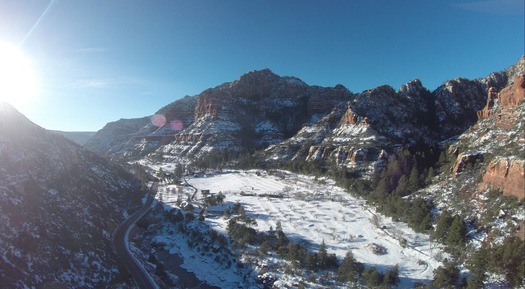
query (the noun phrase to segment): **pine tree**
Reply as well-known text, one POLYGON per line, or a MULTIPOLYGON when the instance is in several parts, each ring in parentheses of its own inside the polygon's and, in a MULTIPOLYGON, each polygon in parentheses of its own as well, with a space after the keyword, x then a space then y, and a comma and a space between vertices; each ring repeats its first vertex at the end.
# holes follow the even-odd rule
POLYGON ((260 252, 263 254, 265 254, 270 250, 271 246, 268 240, 266 240, 261 244, 260 248, 260 252))
POLYGON ((456 216, 453 221, 448 231, 447 241, 446 243, 450 246, 461 247, 464 245, 466 237, 466 227, 464 222, 460 216, 456 216))
POLYGON ((307 254, 305 258, 305 267, 311 270, 317 271, 317 262, 318 258, 316 253, 307 253, 307 254))
POLYGON ((471 275, 467 282, 469 289, 482 288, 484 283, 483 283, 486 277, 487 263, 488 259, 487 257, 488 253, 485 248, 481 248, 471 257, 469 269, 470 269, 471 275))
POLYGON ((434 279, 432 284, 438 288, 455 288, 460 275, 459 269, 457 267, 455 263, 451 262, 445 261, 443 266, 439 267, 434 270, 434 279))
POLYGON ((506 238, 501 246, 494 252, 494 256, 493 260, 496 259, 494 263, 498 263, 504 270, 507 281, 514 287, 518 287, 525 284, 525 242, 521 241, 518 237, 514 236, 506 238))
POLYGON ((300 255, 300 249, 301 249, 299 245, 295 243, 291 242, 288 245, 288 259, 291 261, 299 261, 301 256, 300 255))
POLYGON ((437 239, 443 242, 446 240, 448 235, 449 229, 454 219, 451 214, 446 211, 445 211, 438 217, 436 226, 435 235, 436 239, 437 239))
POLYGON ((397 186, 396 191, 395 189, 395 194, 402 197, 407 195, 410 193, 409 190, 407 179, 405 175, 402 175, 399 180, 397 186))
POLYGON ((348 282, 349 281, 353 282, 357 281, 358 273, 357 271, 356 273, 356 265, 357 263, 351 251, 347 252, 339 268, 337 273, 338 279, 344 282, 348 282))
POLYGON ((374 288, 380 285, 382 285, 381 284, 383 280, 383 276, 379 273, 375 267, 369 267, 363 271, 363 280, 365 284, 368 288, 374 288))
POLYGON ((282 226, 280 221, 277 221, 276 226, 276 231, 278 232, 282 232, 282 226))
POLYGON ((324 269, 328 267, 328 254, 324 240, 323 240, 320 246, 318 254, 318 263, 320 268, 324 269))
POLYGON ((410 193, 412 193, 416 191, 420 188, 420 180, 419 171, 417 165, 414 165, 410 173, 408 180, 407 188, 410 193))
POLYGON ((399 269, 397 263, 394 267, 386 272, 383 279, 384 280, 383 283, 388 286, 395 286, 400 282, 399 273, 399 269))
POLYGON ((426 184, 430 184, 435 175, 434 169, 435 168, 431 167, 430 168, 428 171, 428 173, 426 177, 426 184))

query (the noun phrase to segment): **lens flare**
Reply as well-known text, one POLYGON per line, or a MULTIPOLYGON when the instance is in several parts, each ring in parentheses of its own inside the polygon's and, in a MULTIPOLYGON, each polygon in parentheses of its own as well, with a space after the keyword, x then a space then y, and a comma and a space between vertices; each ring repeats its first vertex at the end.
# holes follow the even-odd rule
POLYGON ((167 124, 167 119, 164 115, 160 114, 156 114, 151 117, 151 123, 155 126, 160 128, 167 124))
POLYGON ((181 131, 184 127, 183 121, 176 119, 170 122, 170 126, 173 131, 181 131))

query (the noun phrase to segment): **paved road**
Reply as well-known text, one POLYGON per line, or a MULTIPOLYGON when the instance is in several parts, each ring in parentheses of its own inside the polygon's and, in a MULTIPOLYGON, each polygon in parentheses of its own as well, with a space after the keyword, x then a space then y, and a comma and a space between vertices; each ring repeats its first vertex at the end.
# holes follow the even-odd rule
MULTIPOLYGON (((124 262, 140 289, 159 289, 148 273, 131 253, 128 246, 128 238, 129 232, 133 225, 150 210, 154 199, 151 192, 144 206, 132 215, 122 224, 115 231, 113 239, 113 246, 116 253, 124 262)), ((153 186, 151 191, 155 192, 157 188, 157 182, 153 186)))

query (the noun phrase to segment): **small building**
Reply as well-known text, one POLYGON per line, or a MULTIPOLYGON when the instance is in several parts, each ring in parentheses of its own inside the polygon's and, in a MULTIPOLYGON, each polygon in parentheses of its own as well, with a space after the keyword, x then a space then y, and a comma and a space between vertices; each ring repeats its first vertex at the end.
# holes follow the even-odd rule
POLYGON ((230 210, 230 206, 226 205, 219 205, 215 206, 208 206, 206 209, 206 214, 209 215, 215 215, 219 216, 223 215, 225 211, 230 210))

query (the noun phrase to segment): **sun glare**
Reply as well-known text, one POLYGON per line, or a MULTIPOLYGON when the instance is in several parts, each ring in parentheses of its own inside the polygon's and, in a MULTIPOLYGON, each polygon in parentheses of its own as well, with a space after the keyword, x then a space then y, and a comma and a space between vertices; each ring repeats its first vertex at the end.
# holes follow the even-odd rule
POLYGON ((33 99, 36 93, 36 83, 29 59, 20 51, 16 47, 0 41, 0 101, 5 101, 20 109, 22 107, 29 104, 33 99))

